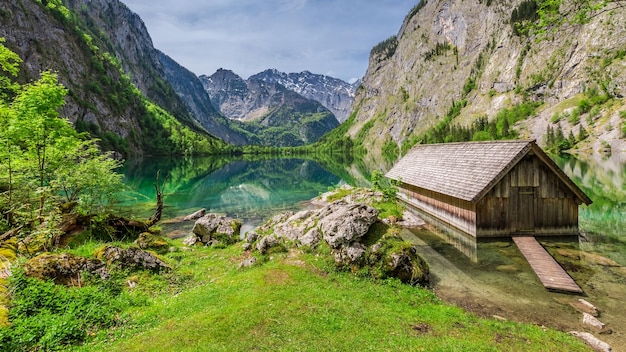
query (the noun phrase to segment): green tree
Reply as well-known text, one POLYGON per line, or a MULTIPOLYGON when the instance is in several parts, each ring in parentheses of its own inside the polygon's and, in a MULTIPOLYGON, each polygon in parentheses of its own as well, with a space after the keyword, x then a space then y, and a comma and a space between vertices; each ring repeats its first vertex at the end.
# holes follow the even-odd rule
POLYGON ((4 95, 0 101, 0 185, 0 218, 9 227, 15 227, 21 224, 31 224, 36 218, 42 221, 47 214, 52 211, 62 198, 68 202, 74 202, 79 205, 78 209, 86 212, 95 205, 106 204, 115 190, 121 188, 121 176, 114 171, 120 163, 100 153, 95 140, 87 139, 87 135, 76 132, 68 120, 60 116, 58 111, 63 105, 67 91, 58 81, 56 74, 45 71, 37 81, 21 86, 13 82, 16 75, 15 66, 5 66, 7 60, 3 59, 9 57, 11 63, 16 61, 10 51, 0 43, 0 64, 4 71, 6 80, 0 80, 0 91, 13 93, 4 95))

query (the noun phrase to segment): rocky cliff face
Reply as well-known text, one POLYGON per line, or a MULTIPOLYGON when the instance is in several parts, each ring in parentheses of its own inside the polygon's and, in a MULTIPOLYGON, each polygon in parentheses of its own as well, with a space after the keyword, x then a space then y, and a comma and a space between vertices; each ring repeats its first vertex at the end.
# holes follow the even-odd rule
POLYGON ((51 70, 58 73, 60 82, 71 90, 61 114, 72 121, 97 126, 98 130, 111 132, 122 138, 127 138, 131 131, 136 131, 140 128, 133 116, 142 112, 135 104, 130 103, 125 106, 118 106, 105 96, 111 85, 122 79, 117 69, 97 59, 86 43, 70 26, 65 20, 56 16, 36 1, 26 0, 19 2, 4 2, 0 14, 0 36, 6 39, 5 45, 16 53, 24 60, 21 68, 19 80, 25 82, 36 80, 42 70, 51 70), (104 83, 99 80, 106 76, 109 81, 104 83))
POLYGON ((339 79, 323 75, 316 74, 306 71, 298 73, 284 73, 274 69, 269 69, 248 78, 251 80, 258 80, 270 83, 277 83, 309 99, 317 101, 333 113, 339 122, 345 121, 350 113, 351 106, 353 102, 356 89, 360 81, 353 84, 348 83, 339 79))
POLYGON ((246 137, 232 130, 228 119, 220 114, 214 107, 207 93, 198 77, 193 73, 180 65, 175 61, 165 54, 159 51, 159 59, 164 69, 166 79, 172 86, 177 95, 182 99, 189 108, 192 115, 206 130, 219 137, 230 144, 241 145, 246 143, 246 137))
POLYGON ((147 97, 161 107, 189 123, 194 123, 187 104, 178 97, 170 84, 168 84, 164 69, 159 59, 159 53, 154 47, 150 36, 141 18, 118 0, 65 0, 66 6, 75 13, 93 34, 94 39, 100 39, 98 45, 102 46, 116 57, 125 73, 129 76, 134 85, 147 97))
POLYGON ((200 78, 213 103, 215 108, 228 117, 245 123, 240 126, 251 133, 249 138, 258 143, 267 145, 290 146, 300 145, 315 142, 324 134, 336 127, 338 123, 333 114, 318 102, 304 97, 293 91, 277 83, 270 83, 254 79, 245 80, 229 70, 220 69, 210 76, 201 76, 200 78))
POLYGON ((480 117, 494 119, 498 112, 525 101, 539 101, 544 102, 534 114, 515 125, 520 138, 536 138, 541 144, 548 125, 562 128, 565 135, 583 128, 589 136, 576 146, 581 149, 598 150, 609 144, 615 150, 624 150, 622 127, 625 122, 619 111, 624 110, 622 97, 626 94, 626 40, 625 9, 617 8, 602 12, 583 25, 566 24, 549 32, 544 40, 516 34, 511 24, 514 10, 518 9, 522 1, 430 0, 415 7, 405 20, 396 36, 372 50, 368 69, 353 105, 356 115, 350 126, 349 135, 364 145, 372 160, 383 164, 382 145, 387 149, 405 150, 428 131, 447 117, 452 116, 451 124, 467 126, 480 117), (575 111, 583 100, 595 102, 592 111, 586 108, 575 111), (609 103, 594 98, 594 94, 609 96, 609 103), (455 104, 461 113, 449 113, 455 104))

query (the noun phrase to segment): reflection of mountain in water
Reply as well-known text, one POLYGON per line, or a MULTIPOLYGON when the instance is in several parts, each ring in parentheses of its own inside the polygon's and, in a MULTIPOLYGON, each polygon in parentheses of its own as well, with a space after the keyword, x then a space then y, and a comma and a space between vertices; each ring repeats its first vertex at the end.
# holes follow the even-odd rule
POLYGON ((252 209, 253 205, 268 203, 270 200, 270 193, 266 188, 251 184, 241 184, 237 186, 232 186, 223 192, 221 196, 222 205, 227 208, 231 208, 240 205, 249 209, 252 209))
POLYGON ((166 160, 162 159, 157 160, 145 159, 141 162, 129 163, 125 169, 126 181, 133 190, 142 195, 140 201, 154 201, 153 183, 157 168, 161 173, 173 175, 166 188, 166 216, 178 216, 198 208, 206 208, 210 211, 224 213, 244 219, 251 217, 257 218, 286 209, 298 208, 298 203, 312 198, 341 181, 338 177, 327 171, 314 161, 297 159, 281 159, 250 161, 208 157, 204 158, 192 158, 186 161, 179 159, 166 160))

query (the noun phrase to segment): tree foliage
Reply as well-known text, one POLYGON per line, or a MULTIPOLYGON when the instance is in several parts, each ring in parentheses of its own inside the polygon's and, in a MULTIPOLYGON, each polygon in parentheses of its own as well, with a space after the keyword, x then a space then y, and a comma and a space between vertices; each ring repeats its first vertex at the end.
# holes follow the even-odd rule
POLYGON ((626 5, 626 1, 620 0, 536 0, 537 10, 536 9, 537 17, 535 22, 527 24, 529 29, 540 38, 544 38, 546 34, 553 33, 557 30, 564 24, 582 24, 586 23, 598 14, 607 9, 618 7, 622 7, 626 5))
MULTIPOLYGON (((1 81, 0 90, 13 92, 0 99, 0 181, 0 230, 27 224, 32 225, 43 221, 47 214, 54 212, 60 202, 71 202, 77 204, 76 210, 84 212, 94 211, 94 207, 106 205, 121 185, 121 177, 113 170, 119 166, 119 162, 101 154, 95 140, 88 139, 85 134, 78 133, 67 119, 61 117, 58 111, 63 105, 67 91, 58 81, 56 74, 45 70, 38 81, 23 85, 15 84, 10 76, 5 75, 6 80, 1 81)), ((13 53, 0 43, 0 60, 3 70, 15 76, 17 71, 4 65, 8 57, 11 62, 18 62, 13 53)))

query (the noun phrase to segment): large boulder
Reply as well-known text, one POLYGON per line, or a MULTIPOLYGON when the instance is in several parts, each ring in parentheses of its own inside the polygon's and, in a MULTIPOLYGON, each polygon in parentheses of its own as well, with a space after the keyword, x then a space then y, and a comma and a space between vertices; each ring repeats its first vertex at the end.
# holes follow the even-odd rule
POLYGON ((168 270, 170 269, 169 265, 152 253, 142 250, 137 247, 130 247, 126 249, 113 246, 106 246, 97 252, 96 256, 110 265, 113 264, 124 268, 137 269, 144 269, 154 271, 168 270))
POLYGON ((104 262, 97 259, 91 259, 74 255, 67 253, 59 254, 43 254, 31 259, 25 264, 24 269, 26 275, 44 280, 52 279, 56 284, 73 285, 79 285, 81 281, 81 276, 84 272, 99 276, 100 278, 105 279, 109 277, 109 273, 104 262))
POLYGON ((204 244, 217 244, 215 243, 231 244, 237 242, 240 236, 241 221, 222 215, 210 213, 196 220, 192 232, 197 238, 197 240, 193 241, 186 239, 185 243, 195 243, 200 242, 204 244))
POLYGON ((368 205, 360 203, 348 203, 341 201, 337 201, 328 205, 322 209, 319 214, 320 219, 318 225, 322 233, 324 240, 328 243, 331 248, 338 248, 343 245, 346 245, 358 240, 367 233, 371 225, 377 221, 378 217, 378 211, 374 208, 368 205))

